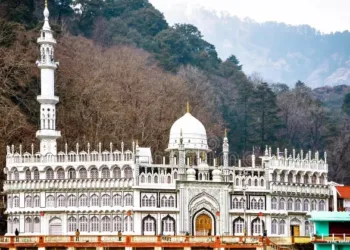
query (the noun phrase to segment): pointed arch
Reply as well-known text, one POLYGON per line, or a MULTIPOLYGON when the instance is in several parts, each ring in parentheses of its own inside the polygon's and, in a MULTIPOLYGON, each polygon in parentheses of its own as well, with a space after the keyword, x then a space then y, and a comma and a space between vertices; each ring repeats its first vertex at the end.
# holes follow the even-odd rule
POLYGON ((149 215, 148 215, 142 219, 142 234, 145 235, 156 235, 157 230, 156 229, 156 220, 153 216, 149 215))
POLYGON ((161 228, 163 235, 175 235, 176 230, 176 222, 174 218, 169 215, 167 215, 162 219, 161 228))

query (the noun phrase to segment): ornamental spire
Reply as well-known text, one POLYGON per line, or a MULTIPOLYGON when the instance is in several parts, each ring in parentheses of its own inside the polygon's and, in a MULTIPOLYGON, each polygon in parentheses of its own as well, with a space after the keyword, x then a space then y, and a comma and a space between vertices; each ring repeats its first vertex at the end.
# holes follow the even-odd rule
POLYGON ((186 112, 189 113, 190 113, 190 106, 189 101, 187 101, 186 108, 186 112))

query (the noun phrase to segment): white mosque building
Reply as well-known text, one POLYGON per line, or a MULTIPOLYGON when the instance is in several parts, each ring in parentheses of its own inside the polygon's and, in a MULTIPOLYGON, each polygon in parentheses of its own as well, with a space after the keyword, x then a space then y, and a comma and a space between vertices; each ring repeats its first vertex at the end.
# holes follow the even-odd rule
POLYGON ((73 235, 77 228, 84 235, 102 235, 115 234, 120 231, 125 235, 257 235, 262 235, 264 229, 269 236, 311 235, 314 229, 306 214, 310 211, 328 211, 329 186, 327 179, 328 168, 326 156, 321 160, 318 153, 289 152, 272 152, 270 147, 260 159, 255 160, 255 154, 251 155, 251 166, 231 165, 229 159, 229 142, 225 132, 223 139, 223 151, 221 160, 214 160, 214 164, 209 164, 207 157, 211 150, 208 145, 206 129, 201 122, 191 115, 189 110, 172 125, 167 149, 168 159, 162 164, 153 164, 151 149, 141 147, 136 143, 132 143, 131 149, 126 149, 123 143, 117 148, 112 143, 105 151, 100 143, 95 150, 89 145, 77 145, 72 149, 64 148, 62 152, 57 150, 56 141, 62 135, 56 129, 56 105, 60 100, 54 93, 54 74, 58 64, 54 59, 54 47, 56 43, 48 21, 49 13, 46 5, 44 12, 45 21, 38 40, 41 56, 36 63, 41 72, 41 95, 36 98, 40 104, 40 127, 36 134, 40 142, 40 149, 36 150, 33 145, 27 152, 20 146, 7 146, 6 168, 7 180, 4 185, 8 203, 7 208, 8 235, 13 235, 17 228, 21 235, 73 235))

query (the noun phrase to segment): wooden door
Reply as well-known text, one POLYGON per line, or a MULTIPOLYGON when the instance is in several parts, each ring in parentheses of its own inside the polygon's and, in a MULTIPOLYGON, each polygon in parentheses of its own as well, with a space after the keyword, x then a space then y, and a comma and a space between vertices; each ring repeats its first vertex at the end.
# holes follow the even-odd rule
POLYGON ((299 225, 294 225, 293 228, 293 236, 300 236, 300 229, 299 225))
POLYGON ((212 233, 212 222, 211 218, 208 215, 204 214, 200 214, 196 219, 196 235, 201 235, 205 236, 213 234, 212 233))

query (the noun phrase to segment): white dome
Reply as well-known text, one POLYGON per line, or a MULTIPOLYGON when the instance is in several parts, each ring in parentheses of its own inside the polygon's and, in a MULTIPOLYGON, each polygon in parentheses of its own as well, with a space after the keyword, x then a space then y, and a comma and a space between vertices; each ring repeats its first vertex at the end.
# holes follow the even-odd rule
POLYGON ((170 130, 170 135, 169 140, 168 149, 179 149, 180 137, 182 131, 183 144, 185 149, 198 149, 208 151, 207 138, 206 131, 204 126, 199 120, 194 117, 188 112, 176 121, 172 126, 170 130))
POLYGON ((212 173, 213 176, 221 176, 221 174, 222 174, 220 169, 216 168, 215 168, 212 173))
POLYGON ((186 172, 188 176, 189 175, 195 175, 196 173, 196 171, 192 168, 188 168, 186 172))

